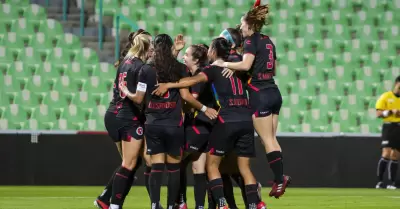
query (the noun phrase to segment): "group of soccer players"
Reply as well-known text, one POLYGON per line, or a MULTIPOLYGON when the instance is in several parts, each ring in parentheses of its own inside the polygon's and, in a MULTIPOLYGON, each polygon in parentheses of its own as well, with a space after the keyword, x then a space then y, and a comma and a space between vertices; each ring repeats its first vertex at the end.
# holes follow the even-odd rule
POLYGON ((282 98, 278 88, 274 81, 276 53, 275 46, 268 37, 260 33, 268 13, 268 5, 260 5, 258 0, 255 5, 241 20, 240 30, 231 28, 224 30, 219 37, 213 40, 209 47, 203 44, 193 45, 186 50, 183 64, 177 61, 176 56, 184 46, 183 36, 177 36, 174 42, 168 34, 156 35, 154 41, 148 32, 142 30, 129 34, 129 42, 116 65, 117 71, 113 91, 113 98, 105 116, 105 126, 111 138, 115 141, 122 158, 122 163, 114 173, 104 191, 95 201, 95 205, 100 208, 121 209, 134 180, 136 172, 144 159, 146 166, 146 187, 150 197, 152 209, 162 208, 160 204, 160 190, 165 166, 168 173, 168 186, 167 208, 186 208, 186 176, 185 172, 188 162, 192 162, 196 208, 204 209, 206 192, 209 193, 209 208, 237 208, 233 197, 231 176, 241 188, 244 201, 247 209, 265 209, 267 205, 261 200, 260 185, 256 180, 250 168, 250 158, 255 156, 254 128, 264 143, 268 162, 275 176, 273 185, 269 196, 277 198, 283 195, 291 179, 283 174, 283 157, 276 135, 279 111, 282 104, 282 98), (238 48, 243 48, 243 56, 238 53, 238 48))

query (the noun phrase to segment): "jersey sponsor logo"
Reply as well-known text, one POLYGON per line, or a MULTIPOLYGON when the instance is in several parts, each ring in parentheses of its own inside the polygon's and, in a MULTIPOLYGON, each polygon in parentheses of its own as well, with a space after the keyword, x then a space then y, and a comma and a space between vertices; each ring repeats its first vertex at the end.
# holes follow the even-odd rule
POLYGON ((249 103, 247 99, 246 98, 242 98, 240 99, 229 99, 229 106, 248 106, 249 103))
POLYGON ((147 86, 147 84, 146 83, 138 82, 137 86, 137 90, 142 92, 146 92, 147 86))
POLYGON ((148 107, 148 108, 155 109, 171 109, 176 108, 176 102, 160 102, 162 103, 149 102, 148 107))
POLYGON ((219 150, 215 150, 215 153, 221 154, 225 154, 225 151, 219 150))
POLYGON ((190 146, 190 149, 196 150, 196 151, 200 149, 194 146, 190 146))
POLYGON ((143 134, 143 128, 142 127, 138 127, 136 130, 136 134, 138 134, 140 136, 144 135, 143 134))

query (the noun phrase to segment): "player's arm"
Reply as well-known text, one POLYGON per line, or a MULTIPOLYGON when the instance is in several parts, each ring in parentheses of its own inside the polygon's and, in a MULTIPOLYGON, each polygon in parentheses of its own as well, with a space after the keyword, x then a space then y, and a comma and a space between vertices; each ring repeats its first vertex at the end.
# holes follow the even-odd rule
POLYGON ((387 98, 386 94, 384 94, 377 100, 376 105, 376 114, 378 118, 385 118, 391 116, 393 114, 396 114, 396 112, 394 113, 394 111, 387 108, 387 104, 386 102, 387 98))
POLYGON ((120 87, 120 89, 126 96, 127 97, 135 103, 137 104, 141 104, 142 103, 144 99, 146 94, 147 84, 145 83, 138 82, 137 88, 135 93, 131 93, 126 86, 124 86, 120 87))
POLYGON ((182 34, 180 34, 175 37, 174 44, 172 48, 172 52, 174 57, 177 58, 179 54, 180 51, 184 48, 185 44, 184 38, 182 34))
POLYGON ((254 61, 257 50, 255 43, 256 42, 250 39, 246 39, 244 45, 244 55, 242 61, 236 62, 224 62, 220 60, 214 62, 212 65, 217 65, 217 66, 226 68, 237 71, 249 71, 254 61))
POLYGON ((202 82, 207 82, 208 78, 207 77, 204 73, 200 73, 195 76, 189 77, 187 77, 182 79, 177 83, 161 83, 157 84, 158 87, 151 93, 160 96, 164 95, 168 90, 168 89, 175 88, 187 88, 202 82))
POLYGON ((182 99, 189 103, 191 106, 198 110, 202 110, 200 111, 205 112, 207 109, 207 107, 201 103, 190 93, 188 88, 182 88, 178 91, 180 91, 180 96, 181 94, 182 99))

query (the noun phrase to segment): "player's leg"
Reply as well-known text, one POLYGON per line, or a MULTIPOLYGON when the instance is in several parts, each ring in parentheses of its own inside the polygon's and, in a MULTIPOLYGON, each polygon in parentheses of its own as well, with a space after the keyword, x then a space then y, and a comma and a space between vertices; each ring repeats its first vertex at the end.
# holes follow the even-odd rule
POLYGON ((270 89, 265 89, 260 92, 252 93, 251 99, 252 107, 254 111, 253 120, 254 127, 259 136, 263 142, 267 155, 267 159, 271 169, 274 174, 274 184, 269 195, 278 198, 283 195, 287 186, 290 182, 290 177, 284 176, 283 171, 283 157, 281 149, 276 137, 276 131, 278 120, 278 116, 280 108, 282 104, 282 98, 280 93, 278 89, 274 88, 268 88, 270 89))
POLYGON ((182 209, 187 209, 187 203, 186 205, 187 199, 186 195, 187 189, 187 171, 186 173, 187 167, 191 161, 192 161, 190 156, 188 153, 184 153, 184 155, 182 158, 180 165, 180 179, 179 190, 178 195, 175 202, 175 208, 182 209))
MULTIPOLYGON (((108 209, 110 204, 110 200, 112 195, 112 187, 115 175, 119 169, 119 166, 113 173, 106 186, 101 194, 97 198, 94 202, 94 205, 99 208, 102 209, 108 209)), ((119 153, 122 159, 122 145, 120 141, 116 141, 115 144, 119 153)))
POLYGON ((123 136, 122 147, 122 164, 115 175, 113 184, 112 189, 112 195, 111 200, 110 209, 118 209, 122 208, 125 198, 131 186, 134 179, 135 173, 135 169, 137 162, 138 157, 139 157, 143 139, 143 129, 141 125, 137 125, 135 126, 129 127, 127 131, 123 130, 124 135, 120 134, 123 136), (130 130, 133 128, 135 131, 130 130))
POLYGON ((390 183, 387 187, 387 189, 397 189, 396 185, 396 181, 398 166, 398 161, 400 154, 399 150, 395 149, 393 149, 390 156, 390 161, 388 165, 388 174, 389 172, 388 178, 390 182, 390 183))
POLYGON ((222 158, 229 150, 228 148, 233 131, 234 130, 229 128, 229 124, 225 123, 217 123, 214 127, 210 135, 209 140, 208 150, 206 164, 207 175, 209 180, 209 187, 211 191, 212 196, 214 200, 217 204, 217 208, 222 208, 227 209, 228 207, 225 198, 224 192, 223 183, 219 169, 222 158))
POLYGON ((241 129, 242 131, 238 133, 238 139, 235 143, 235 150, 238 156, 237 161, 238 166, 245 185, 247 205, 246 208, 257 209, 266 209, 266 206, 264 202, 262 202, 260 197, 258 194, 258 183, 255 178, 251 170, 250 165, 250 158, 255 157, 254 131, 253 127, 252 122, 244 122, 238 123, 237 128, 239 130, 241 129))
POLYGON ((145 186, 148 193, 150 199, 150 194, 149 179, 150 177, 152 164, 151 163, 151 159, 150 155, 147 154, 147 148, 146 137, 144 138, 145 142, 143 146, 142 155, 142 156, 145 162, 145 169, 144 173, 145 181, 145 186))
POLYGON ((205 165, 206 167, 206 153, 200 153, 196 152, 198 153, 193 153, 191 157, 192 159, 192 169, 194 180, 194 187, 195 205, 196 203, 195 209, 200 209, 204 208, 205 199, 207 188, 207 179, 205 165))
POLYGON ((156 209, 160 209, 160 194, 163 176, 164 171, 165 167, 166 149, 165 144, 165 127, 161 126, 151 125, 146 125, 145 130, 146 141, 147 147, 147 154, 150 155, 151 166, 151 170, 149 178, 149 187, 151 203, 151 208, 156 209))
POLYGON ((180 183, 180 175, 181 161, 183 153, 184 141, 184 127, 165 127, 166 132, 165 137, 166 142, 165 145, 167 157, 166 160, 167 160, 166 167, 168 174, 168 182, 167 186, 168 190, 167 201, 167 208, 173 208, 175 204, 176 199, 179 193, 180 183))
POLYGON ((221 162, 220 168, 221 177, 223 182, 225 198, 230 209, 236 209, 238 208, 234 197, 234 191, 232 182, 231 178, 231 174, 234 173, 237 167, 236 165, 237 165, 236 155, 235 155, 231 152, 224 157, 221 162))
POLYGON ((382 150, 381 157, 378 162, 377 167, 377 172, 378 182, 376 186, 377 189, 382 188, 384 188, 384 182, 383 184, 384 179, 384 175, 387 170, 389 162, 390 162, 391 152, 392 150, 389 145, 389 134, 390 128, 389 124, 384 124, 382 127, 382 140, 381 144, 382 150))

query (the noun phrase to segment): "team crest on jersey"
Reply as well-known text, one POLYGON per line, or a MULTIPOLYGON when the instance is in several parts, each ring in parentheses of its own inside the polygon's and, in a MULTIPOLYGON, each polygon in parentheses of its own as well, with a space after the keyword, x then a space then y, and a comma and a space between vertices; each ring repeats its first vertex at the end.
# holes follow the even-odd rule
POLYGON ((143 135, 143 128, 142 127, 138 127, 136 130, 136 132, 139 136, 143 135))
POLYGON ((247 39, 246 44, 250 45, 251 44, 251 40, 248 40, 247 39))

